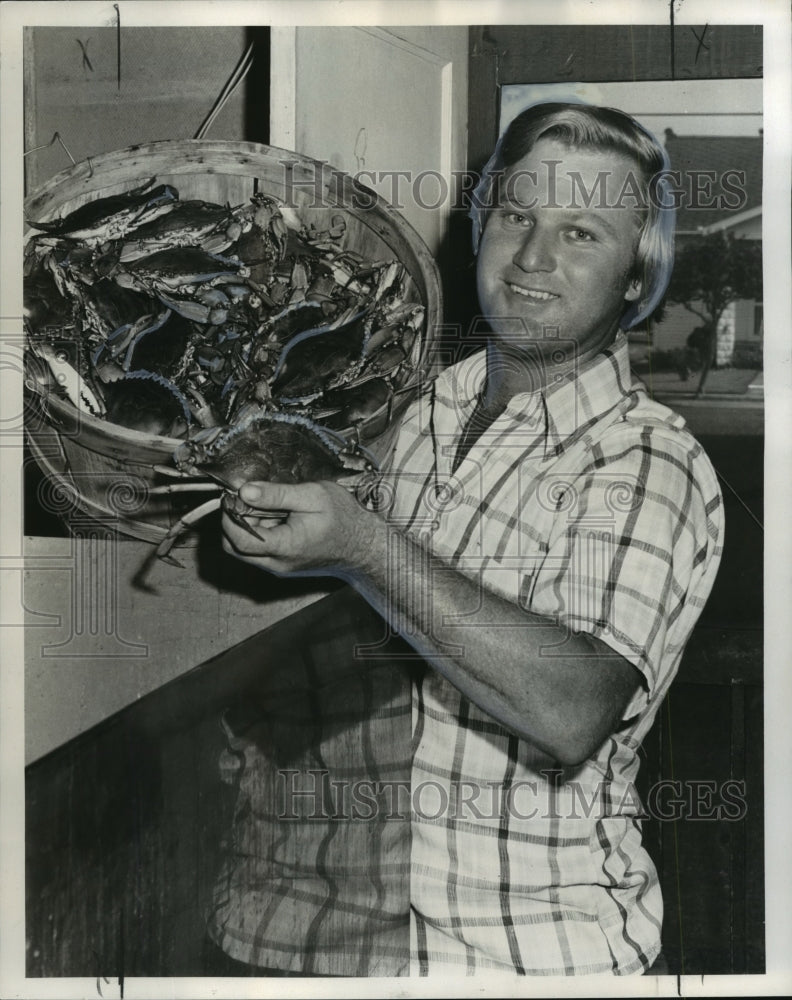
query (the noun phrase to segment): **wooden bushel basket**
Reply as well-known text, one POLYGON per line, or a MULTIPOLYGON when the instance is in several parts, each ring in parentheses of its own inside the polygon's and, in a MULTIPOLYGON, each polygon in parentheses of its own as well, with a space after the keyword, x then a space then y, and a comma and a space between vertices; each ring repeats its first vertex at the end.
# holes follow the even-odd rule
MULTIPOLYGON (((293 206, 304 223, 326 230, 333 216, 343 214, 347 225, 341 247, 355 251, 370 261, 398 259, 408 271, 406 298, 425 307, 421 357, 415 379, 395 399, 392 407, 375 414, 353 433, 380 459, 387 451, 399 418, 432 364, 433 337, 441 322, 442 306, 438 270, 426 246, 409 224, 384 200, 343 172, 294 152, 252 143, 203 140, 178 140, 135 146, 92 158, 56 175, 25 201, 25 215, 28 220, 49 221, 64 215, 91 200, 129 190, 154 177, 177 188, 181 199, 197 199, 236 206, 247 202, 256 191, 271 195, 293 206)), ((157 543, 180 517, 180 503, 165 495, 149 495, 149 489, 166 481, 152 466, 169 466, 178 440, 128 429, 85 414, 52 393, 46 399, 29 392, 25 432, 33 455, 45 474, 52 493, 50 506, 66 515, 77 510, 125 535, 157 543)))

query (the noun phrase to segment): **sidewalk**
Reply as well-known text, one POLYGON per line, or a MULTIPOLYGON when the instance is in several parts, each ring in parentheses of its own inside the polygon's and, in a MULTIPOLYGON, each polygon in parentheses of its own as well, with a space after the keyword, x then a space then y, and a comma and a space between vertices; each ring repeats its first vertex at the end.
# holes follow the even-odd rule
POLYGON ((648 359, 631 357, 633 372, 646 386, 652 396, 657 399, 718 400, 762 406, 764 401, 763 370, 754 368, 733 368, 713 369, 708 373, 703 394, 697 396, 700 372, 691 372, 686 379, 682 379, 679 372, 671 370, 652 370, 648 359))
POLYGON ((633 374, 644 383, 652 397, 684 417, 691 431, 698 437, 740 436, 761 437, 764 432, 764 383, 762 369, 731 367, 711 370, 708 375, 703 394, 697 395, 700 373, 691 371, 686 379, 681 378, 679 371, 666 368, 654 369, 643 345, 636 345, 629 354, 633 374))

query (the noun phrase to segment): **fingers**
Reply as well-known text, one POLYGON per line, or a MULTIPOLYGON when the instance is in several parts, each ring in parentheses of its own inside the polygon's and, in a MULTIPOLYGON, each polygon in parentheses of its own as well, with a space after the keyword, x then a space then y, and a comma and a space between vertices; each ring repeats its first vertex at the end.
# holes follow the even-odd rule
POLYGON ((239 505, 231 505, 224 515, 223 528, 234 554, 254 560, 263 568, 282 573, 302 572, 337 566, 353 560, 357 525, 361 516, 373 516, 361 509, 357 501, 346 489, 333 482, 320 482, 295 485, 264 482, 243 484, 238 493, 239 505), (243 524, 235 523, 237 515, 245 520, 243 524), (282 512, 280 517, 271 517, 273 511, 282 512))
POLYGON ((316 499, 313 484, 303 484, 297 485, 262 482, 251 482, 243 485, 239 491, 240 499, 250 506, 262 511, 281 510, 299 512, 307 512, 315 509, 316 499))
POLYGON ((267 519, 248 518, 249 524, 240 524, 241 519, 224 512, 222 526, 223 532, 228 544, 226 548, 236 555, 258 559, 262 558, 277 559, 281 551, 284 540, 282 536, 288 529, 286 525, 276 524, 267 519))
POLYGON ((234 523, 241 528, 248 534, 252 536, 259 541, 265 540, 261 533, 261 520, 252 518, 247 519, 242 515, 228 512, 229 516, 234 523))

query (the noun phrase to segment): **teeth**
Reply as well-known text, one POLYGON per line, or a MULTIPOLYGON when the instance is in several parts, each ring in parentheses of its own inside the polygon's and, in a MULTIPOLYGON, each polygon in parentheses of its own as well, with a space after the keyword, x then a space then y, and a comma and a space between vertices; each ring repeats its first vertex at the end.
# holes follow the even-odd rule
POLYGON ((558 297, 553 294, 548 292, 538 291, 524 288, 510 283, 509 288, 515 293, 530 298, 545 301, 558 297))

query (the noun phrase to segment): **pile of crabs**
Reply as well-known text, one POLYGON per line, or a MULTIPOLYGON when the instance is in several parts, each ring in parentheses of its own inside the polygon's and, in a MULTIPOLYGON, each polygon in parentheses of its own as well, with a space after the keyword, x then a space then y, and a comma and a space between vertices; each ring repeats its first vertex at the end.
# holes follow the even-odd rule
POLYGON ((344 246, 345 219, 332 215, 326 231, 304 224, 293 209, 262 193, 240 207, 180 199, 175 187, 152 180, 132 191, 95 200, 52 222, 27 221, 35 231, 25 246, 24 291, 28 355, 38 387, 65 395, 77 409, 120 426, 185 441, 176 464, 211 460, 242 428, 287 428, 333 443, 333 432, 363 426, 374 413, 382 413, 418 366, 425 309, 406 295, 407 274, 400 261, 369 261, 344 246))
POLYGON ((56 393, 81 412, 133 430, 180 440, 173 453, 174 467, 156 467, 156 472, 181 478, 181 483, 151 488, 150 493, 207 490, 207 478, 222 497, 204 504, 171 528, 157 551, 164 557, 183 528, 221 504, 244 524, 237 494, 240 484, 251 479, 296 482, 370 471, 375 463, 360 442, 387 427, 394 398, 410 390, 419 375, 425 310, 408 291, 409 277, 400 261, 369 261, 343 245, 346 227, 343 215, 331 215, 325 231, 305 224, 292 208, 260 193, 240 207, 180 199, 176 188, 152 180, 128 192, 92 200, 56 221, 27 221, 34 231, 25 244, 24 285, 27 384, 45 398, 56 393))

